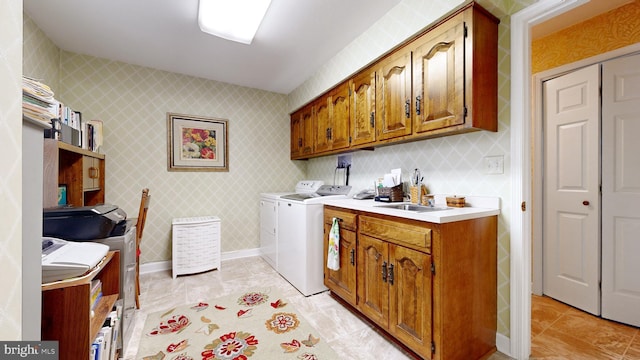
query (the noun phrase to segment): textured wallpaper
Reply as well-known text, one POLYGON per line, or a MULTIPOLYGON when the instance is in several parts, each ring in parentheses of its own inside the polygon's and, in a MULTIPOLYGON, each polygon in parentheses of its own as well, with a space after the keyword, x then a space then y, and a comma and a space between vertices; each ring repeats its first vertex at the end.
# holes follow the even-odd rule
MULTIPOLYGON (((498 101, 499 111, 499 131, 495 133, 484 131, 379 148, 374 151, 357 151, 352 154, 353 165, 351 170, 350 183, 356 189, 371 187, 374 180, 393 168, 401 168, 404 175, 409 175, 414 168, 420 168, 430 191, 434 193, 500 197, 502 206, 498 227, 498 332, 508 337, 510 333, 510 289, 509 285, 510 257, 509 217, 510 213, 510 120, 509 116, 510 72, 510 15, 535 2, 531 0, 509 1, 487 0, 478 2, 500 19, 498 66, 499 76, 498 101), (503 156, 505 168, 502 175, 486 175, 482 163, 486 156, 503 156)), ((371 28, 330 61, 313 77, 296 89, 289 97, 289 111, 294 110, 356 71, 460 4, 461 1, 438 1, 404 0, 391 10, 371 28)), ((328 156, 309 160, 307 177, 320 179, 333 184, 337 156, 328 156)), ((335 182, 344 181, 338 175, 335 182)))
POLYGON ((278 94, 141 67, 67 52, 63 52, 61 58, 61 88, 67 103, 83 112, 84 119, 98 119, 104 122, 104 152, 106 156, 106 202, 119 205, 131 217, 137 217, 141 188, 150 187, 151 200, 142 246, 142 263, 171 259, 171 222, 173 218, 213 215, 221 218, 221 251, 226 252, 257 248, 259 244, 259 193, 292 190, 297 180, 303 178, 306 165, 289 161, 289 119, 286 109, 286 96, 278 94), (167 172, 167 141, 166 112, 228 119, 228 172, 167 172))
POLYGON ((0 284, 2 291, 0 298, 0 340, 20 340, 22 332, 22 288, 21 284, 22 274, 22 131, 21 91, 22 87, 22 1, 0 0, 0 21, 2 28, 0 39, 0 151, 2 155, 0 159, 0 221, 0 267, 1 271, 0 284))
POLYGON ((146 223, 141 259, 142 263, 171 260, 171 222, 173 218, 209 215, 219 216, 222 221, 221 251, 226 252, 258 248, 259 244, 259 193, 287 191, 292 190, 297 180, 305 177, 306 163, 289 161, 289 119, 286 109, 286 96, 279 94, 165 72, 143 67, 86 56, 59 50, 25 14, 25 72, 51 82, 57 97, 83 114, 84 119, 99 119, 104 121, 106 165, 106 202, 117 205, 126 211, 129 217, 137 217, 141 188, 149 186, 152 199, 146 223), (228 119, 229 145, 229 172, 168 172, 167 167, 166 112, 172 112, 228 119))
POLYGON ((532 42, 532 74, 536 73, 580 60, 640 42, 640 1, 633 2, 557 32, 532 42))
MULTIPOLYGON (((288 96, 235 86, 62 51, 59 57, 58 93, 65 102, 83 112, 84 119, 101 119, 105 123, 106 183, 106 201, 119 205, 132 217, 136 216, 141 188, 150 186, 152 199, 142 247, 142 263, 170 260, 170 225, 173 217, 216 215, 222 218, 222 252, 257 248, 259 227, 258 193, 291 190, 297 180, 304 178, 320 178, 331 184, 334 180, 335 156, 303 161, 289 161, 289 113, 337 83, 426 26, 462 2, 453 0, 429 2, 418 0, 404 0, 368 30, 329 61, 310 79, 288 96), (169 173, 166 169, 166 111, 229 119, 229 173, 169 173)), ((509 337, 509 216, 510 190, 509 47, 510 15, 536 1, 532 0, 488 0, 479 2, 499 18, 499 129, 498 133, 480 132, 381 148, 374 151, 354 152, 351 182, 355 189, 367 187, 371 181, 393 168, 400 167, 406 175, 415 167, 421 168, 431 192, 438 193, 499 196, 502 202, 502 214, 499 219, 498 287, 498 332, 509 337), (505 167, 503 175, 485 175, 483 165, 484 156, 503 156, 505 167)), ((25 55, 53 51, 46 46, 25 51, 25 55)), ((44 38, 31 44, 47 43, 44 38)), ((48 68, 49 64, 29 66, 48 68)))
POLYGON ((23 71, 24 75, 38 79, 50 86, 55 93, 56 98, 63 101, 61 97, 59 81, 60 53, 60 49, 42 32, 28 15, 24 14, 23 21, 23 49, 24 53, 23 64, 23 71))

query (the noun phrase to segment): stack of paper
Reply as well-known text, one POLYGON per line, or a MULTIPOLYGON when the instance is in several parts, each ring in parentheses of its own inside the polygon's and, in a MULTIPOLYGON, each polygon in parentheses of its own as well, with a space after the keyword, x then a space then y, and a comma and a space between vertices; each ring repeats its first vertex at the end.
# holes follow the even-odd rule
POLYGON ((33 120, 36 120, 49 123, 51 119, 57 117, 57 111, 58 103, 54 98, 54 93, 48 86, 34 79, 23 76, 23 116, 33 120))

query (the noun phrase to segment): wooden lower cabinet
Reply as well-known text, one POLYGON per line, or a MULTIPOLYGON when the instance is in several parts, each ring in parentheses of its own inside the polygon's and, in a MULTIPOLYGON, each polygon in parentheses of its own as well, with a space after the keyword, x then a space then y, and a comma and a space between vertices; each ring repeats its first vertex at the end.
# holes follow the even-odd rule
POLYGON ((431 256, 422 252, 395 245, 390 245, 389 264, 389 273, 387 281, 389 285, 389 332, 410 348, 420 350, 420 354, 425 353, 430 353, 432 335, 431 312, 432 305, 431 300, 431 256))
MULTIPOLYGON (((339 254, 340 270, 331 270, 325 267, 324 284, 343 299, 352 305, 356 306, 356 214, 344 211, 325 210, 324 217, 324 229, 325 239, 327 239, 333 222, 333 218, 338 218, 340 229, 340 241, 339 254)), ((327 264, 328 248, 328 242, 324 241, 324 264, 327 264)))
POLYGON ((325 270, 325 284, 332 292, 417 355, 425 359, 450 360, 483 358, 494 352, 497 322, 497 216, 439 224, 418 221, 329 206, 325 206, 325 235, 329 236, 327 218, 349 216, 354 225, 347 229, 341 229, 341 234, 355 233, 356 250, 355 274, 352 265, 344 266, 349 256, 343 260, 342 251, 351 252, 352 238, 343 243, 341 238, 341 267, 339 276, 329 270, 325 270), (354 283, 355 288, 346 293, 344 283, 354 283), (357 295, 354 301, 353 290, 357 295))

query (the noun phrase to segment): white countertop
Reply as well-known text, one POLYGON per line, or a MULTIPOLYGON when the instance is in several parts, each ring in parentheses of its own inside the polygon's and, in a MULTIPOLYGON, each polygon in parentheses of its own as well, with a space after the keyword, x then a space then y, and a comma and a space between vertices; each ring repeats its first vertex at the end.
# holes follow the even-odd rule
MULTIPOLYGON (((500 215, 500 199, 496 197, 468 196, 464 198, 467 205, 463 208, 448 208, 444 210, 425 212, 419 212, 386 208, 381 206, 396 204, 408 203, 410 202, 395 202, 391 203, 383 202, 377 202, 373 200, 358 200, 350 198, 346 199, 327 199, 323 204, 355 210, 392 216, 434 223, 446 223, 472 219, 496 215, 500 215)), ((446 197, 452 195, 435 195, 435 207, 446 207, 446 197)))

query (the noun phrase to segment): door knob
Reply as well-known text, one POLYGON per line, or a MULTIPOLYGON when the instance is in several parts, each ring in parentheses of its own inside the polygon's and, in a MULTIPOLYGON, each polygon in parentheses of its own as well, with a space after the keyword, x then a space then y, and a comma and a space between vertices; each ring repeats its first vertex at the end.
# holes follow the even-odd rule
POLYGON ((586 200, 581 203, 585 206, 589 206, 590 204, 590 202, 586 200))

